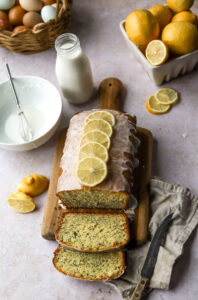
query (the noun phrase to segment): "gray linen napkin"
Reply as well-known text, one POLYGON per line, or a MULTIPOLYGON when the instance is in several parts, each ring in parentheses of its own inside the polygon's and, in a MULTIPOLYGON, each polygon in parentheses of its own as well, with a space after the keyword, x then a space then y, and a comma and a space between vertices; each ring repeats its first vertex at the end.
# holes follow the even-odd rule
MULTIPOLYGON (((151 217, 149 225, 149 230, 152 237, 161 222, 169 213, 173 212, 173 222, 171 223, 164 242, 160 248, 154 272, 149 285, 149 288, 168 289, 174 264, 176 260, 182 253, 184 244, 188 239, 193 230, 196 226, 198 222, 198 198, 187 188, 160 179, 155 177, 150 180, 150 213, 151 217)), ((123 276, 118 279, 105 282, 107 284, 112 285, 117 289, 124 299, 129 300, 137 282, 140 278, 140 272, 144 262, 150 243, 149 241, 146 244, 140 247, 127 251, 126 271, 123 276)))

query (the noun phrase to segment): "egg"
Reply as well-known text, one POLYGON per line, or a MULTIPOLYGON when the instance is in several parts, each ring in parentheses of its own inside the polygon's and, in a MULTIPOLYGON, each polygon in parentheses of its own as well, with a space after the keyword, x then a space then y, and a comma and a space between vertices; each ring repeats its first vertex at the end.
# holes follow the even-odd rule
POLYGON ((8 14, 9 22, 14 25, 21 25, 23 22, 23 17, 25 13, 25 10, 20 6, 16 6, 12 8, 11 8, 8 14))
POLYGON ((41 0, 44 4, 45 5, 50 5, 56 3, 56 0, 41 0))
POLYGON ((15 2, 15 0, 1 0, 0 3, 0 10, 7 10, 14 6, 15 2))
POLYGON ((33 27, 37 24, 42 22, 42 19, 39 13, 32 11, 28 12, 23 16, 23 24, 28 27, 32 28, 33 27))
POLYGON ((42 0, 19 0, 19 2, 22 8, 26 10, 27 11, 40 11, 43 5, 41 1, 42 0))
POLYGON ((30 29, 26 26, 22 25, 15 27, 13 31, 15 33, 16 33, 20 32, 24 30, 28 30, 30 29))
POLYGON ((8 17, 7 19, 3 18, 0 17, 0 30, 11 30, 11 24, 9 22, 8 17))
POLYGON ((55 19, 56 15, 56 8, 50 5, 46 5, 48 6, 44 6, 41 11, 41 16, 44 22, 48 22, 50 20, 55 19))
POLYGON ((6 13, 7 12, 1 11, 0 12, 0 18, 3 19, 8 19, 8 17, 6 13))

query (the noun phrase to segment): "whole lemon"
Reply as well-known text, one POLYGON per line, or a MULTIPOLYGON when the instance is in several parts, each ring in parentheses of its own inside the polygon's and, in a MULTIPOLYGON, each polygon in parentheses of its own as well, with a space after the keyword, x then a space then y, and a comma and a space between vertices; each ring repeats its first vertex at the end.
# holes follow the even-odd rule
POLYGON ((152 16, 155 16, 159 23, 161 31, 168 23, 169 23, 172 17, 172 13, 168 7, 169 6, 160 5, 156 5, 152 7, 148 10, 154 15, 152 16))
POLYGON ((167 0, 168 7, 172 9, 175 12, 179 12, 187 10, 193 5, 194 1, 195 0, 167 0))
POLYGON ((193 51, 197 49, 198 45, 198 31, 195 25, 189 22, 185 22, 181 21, 182 22, 176 22, 170 23, 163 29, 161 38, 163 42, 167 45, 170 51, 174 54, 179 55, 183 55, 193 51))
POLYGON ((138 9, 140 10, 135 10, 129 14, 127 18, 126 17, 125 28, 128 36, 130 40, 136 44, 143 52, 150 41, 158 38, 160 31, 160 29, 159 24, 157 20, 152 14, 152 13, 147 10, 143 9, 138 9))
POLYGON ((189 11, 183 11, 179 13, 178 13, 172 18, 171 22, 184 21, 189 22, 193 24, 197 25, 197 16, 191 12, 189 11))

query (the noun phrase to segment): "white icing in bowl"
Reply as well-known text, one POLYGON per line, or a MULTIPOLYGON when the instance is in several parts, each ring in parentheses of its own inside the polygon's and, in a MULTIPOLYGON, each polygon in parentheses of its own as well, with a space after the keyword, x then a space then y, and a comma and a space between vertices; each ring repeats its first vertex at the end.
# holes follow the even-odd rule
POLYGON ((13 78, 14 83, 21 106, 33 130, 33 141, 25 143, 21 138, 19 133, 17 109, 16 108, 15 101, 9 82, 7 81, 0 83, 0 147, 5 149, 17 151, 23 151, 37 148, 49 140, 55 132, 59 125, 62 109, 62 101, 58 90, 48 81, 38 77, 30 76, 25 76, 21 77, 17 77, 13 78))

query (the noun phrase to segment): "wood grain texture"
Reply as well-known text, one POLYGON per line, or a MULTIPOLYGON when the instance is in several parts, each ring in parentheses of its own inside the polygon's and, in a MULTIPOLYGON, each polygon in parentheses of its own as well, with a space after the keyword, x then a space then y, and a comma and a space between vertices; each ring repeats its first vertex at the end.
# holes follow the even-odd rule
POLYGON ((134 192, 136 197, 138 201, 138 206, 135 212, 135 217, 134 221, 132 225, 133 226, 132 235, 132 241, 137 245, 141 245, 147 241, 148 233, 149 211, 149 197, 148 186, 150 179, 151 175, 152 159, 152 146, 153 142, 152 133, 148 130, 143 128, 137 127, 137 135, 141 142, 141 144, 138 150, 137 157, 139 160, 139 167, 135 169, 134 176, 134 192))
MULTIPOLYGON (((150 178, 151 170, 152 148, 152 136, 151 132, 143 128, 137 127, 138 136, 142 142, 138 152, 138 158, 140 162, 139 168, 136 168, 134 175, 134 192, 138 200, 139 204, 138 208, 136 210, 136 215, 133 223, 132 232, 132 242, 138 245, 143 244, 147 239, 148 232, 149 208, 149 197, 147 188, 150 178)), ((41 234, 46 239, 51 240, 55 239, 55 232, 58 224, 62 209, 58 208, 58 199, 56 196, 56 190, 59 173, 59 168, 66 135, 66 128, 61 133, 58 140, 55 154, 46 203, 43 220, 41 234)), ((111 109, 120 110, 122 105, 123 86, 121 81, 115 78, 109 78, 102 81, 99 88, 99 108, 104 109, 111 109)))
POLYGON ((66 136, 67 129, 63 129, 60 133, 57 143, 56 151, 54 157, 53 165, 50 180, 45 208, 44 213, 41 231, 41 235, 46 239, 50 240, 54 240, 55 238, 54 234, 56 230, 61 213, 61 209, 58 208, 58 198, 56 195, 57 184, 59 175, 59 168, 66 136))
POLYGON ((100 83, 99 90, 99 108, 102 109, 112 109, 120 111, 121 109, 123 92, 124 88, 122 83, 119 79, 115 78, 109 78, 104 80, 100 83))
POLYGON ((142 297, 144 291, 149 280, 148 278, 141 277, 138 283, 137 284, 135 289, 130 299, 131 300, 140 300, 142 297))

